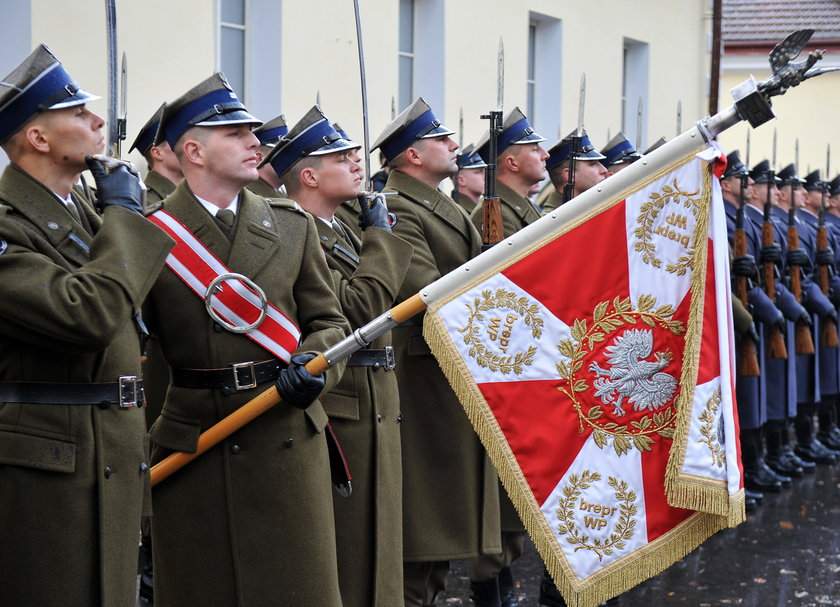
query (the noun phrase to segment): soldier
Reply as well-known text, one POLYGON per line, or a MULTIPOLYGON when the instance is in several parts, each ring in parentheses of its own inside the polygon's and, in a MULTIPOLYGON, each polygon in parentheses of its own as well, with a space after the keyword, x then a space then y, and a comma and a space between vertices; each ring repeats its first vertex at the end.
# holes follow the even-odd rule
POLYGON ((288 133, 285 117, 281 115, 255 128, 253 132, 259 140, 260 144, 258 150, 260 161, 258 169, 259 179, 247 185, 247 189, 256 194, 268 198, 286 197, 282 189, 282 184, 281 180, 270 164, 264 163, 263 160, 271 153, 272 149, 280 143, 282 138, 288 133))
MULTIPOLYGON (((548 154, 540 143, 546 140, 534 131, 527 119, 517 107, 512 110, 504 120, 502 132, 497 141, 498 156, 495 160, 496 168, 497 193, 500 199, 500 207, 505 237, 509 236, 537 220, 541 214, 527 198, 531 187, 544 179, 546 174, 545 167, 548 154)), ((486 132, 478 144, 478 151, 485 163, 490 162, 489 153, 489 132, 486 132)), ((481 206, 477 206, 470 214, 473 223, 480 231, 483 223, 483 212, 481 206)))
POLYGON ((642 157, 642 156, 626 138, 622 132, 618 132, 606 145, 600 152, 604 157, 601 162, 607 170, 607 177, 620 171, 642 157))
MULTIPOLYGON (((819 408, 824 385, 830 389, 835 384, 837 371, 829 368, 820 359, 826 349, 818 346, 818 352, 809 365, 800 365, 804 360, 798 360, 798 393, 797 414, 794 424, 798 444, 794 449, 795 454, 805 461, 828 464, 836 462, 840 456, 837 451, 828 448, 815 436, 813 419, 819 408), (827 379, 822 378, 823 373, 831 374, 827 379), (803 390, 800 384, 804 384, 807 389, 803 390)), ((803 247, 809 255, 812 267, 819 271, 819 266, 824 266, 830 269, 835 267, 835 253, 837 249, 831 232, 827 231, 827 247, 819 248, 817 242, 820 225, 819 215, 822 207, 823 187, 818 169, 806 175, 804 187, 805 193, 803 205, 797 212, 797 216, 800 220, 800 238, 803 247)), ((836 275, 830 275, 828 292, 833 306, 827 311, 823 320, 837 326, 836 307, 840 301, 840 282, 836 275)), ((822 341, 819 323, 815 323, 815 346, 821 345, 822 341)))
MULTIPOLYGON (((422 337, 422 318, 414 318, 393 330, 393 339, 398 365, 396 369, 401 407, 406 423, 402 426, 403 471, 405 604, 409 607, 431 604, 437 593, 445 588, 450 560, 500 552, 497 476, 452 389, 422 337)), ((407 274, 396 301, 415 295, 421 288, 464 263, 480 251, 480 236, 461 207, 437 189, 441 181, 457 172, 456 144, 449 136, 454 133, 441 124, 421 97, 393 120, 375 142, 373 149, 381 148, 391 168, 386 189, 398 193, 388 198, 388 205, 397 217, 392 231, 415 247, 407 274)))
MULTIPOLYGON (((570 178, 570 168, 569 163, 575 132, 572 132, 555 145, 548 151, 549 157, 545 164, 550 179, 555 188, 554 192, 543 205, 544 213, 557 208, 563 203, 563 191, 570 178)), ((585 131, 580 142, 580 152, 575 158, 575 165, 573 198, 605 179, 607 175, 607 170, 601 162, 605 157, 596 151, 585 131)))
MULTIPOLYGON (((322 398, 322 403, 342 443, 353 477, 353 494, 346 498, 334 493, 339 578, 343 607, 386 607, 402 604, 402 486, 399 397, 389 333, 376 339, 369 347, 353 354, 347 362, 347 369, 339 384, 322 398)), ((282 178, 289 196, 317 218, 315 222, 343 311, 353 327, 361 326, 391 308, 406 273, 413 248, 391 232, 387 211, 380 196, 370 206, 365 199, 361 220, 365 227, 361 240, 334 216, 341 203, 358 194, 362 173, 357 144, 341 136, 316 105, 294 127, 266 159, 282 178)))
POLYGON ((457 158, 458 171, 455 176, 455 187, 452 198, 469 214, 480 201, 484 191, 485 179, 485 170, 487 165, 479 154, 475 151, 474 146, 470 144, 464 148, 457 158))
POLYGON ((129 151, 136 150, 143 155, 148 164, 148 172, 144 181, 147 188, 146 202, 151 205, 161 200, 172 193, 183 177, 179 163, 173 152, 166 141, 155 141, 161 117, 165 104, 163 104, 140 130, 129 151))
MULTIPOLYGON (((828 185, 828 192, 829 196, 827 205, 826 222, 830 227, 834 235, 836 241, 840 241, 840 175, 837 175, 828 185)), ((827 446, 834 450, 840 449, 840 410, 840 398, 834 400, 834 408, 833 415, 829 412, 823 412, 832 416, 832 423, 827 432, 823 432, 822 426, 818 438, 827 446)), ((840 251, 835 251, 836 254, 840 254, 840 251)))
POLYGON ((316 396, 338 383, 344 364, 335 365, 322 375, 312 376, 303 365, 319 352, 342 339, 349 328, 339 309, 313 219, 288 199, 264 199, 242 188, 257 179, 258 139, 250 130, 259 121, 247 112, 221 74, 215 74, 166 107, 160 130, 178 157, 186 179, 152 213, 151 220, 165 225, 182 241, 152 290, 146 304, 149 327, 158 337, 170 369, 170 385, 162 413, 150 432, 158 461, 173 451, 195 452, 199 434, 274 384, 283 401, 225 440, 155 489, 153 529, 155 568, 155 602, 159 607, 193 605, 235 606, 280 604, 340 606, 329 463, 327 418, 316 396))
POLYGON ((89 111, 85 104, 99 98, 80 88, 46 46, 40 45, 0 83, 0 145, 11 161, 0 177, 0 272, 5 292, 0 304, 0 444, 0 531, 5 547, 0 553, 0 601, 4 606, 126 606, 134 603, 137 566, 137 542, 142 513, 148 512, 148 465, 142 397, 139 330, 135 321, 141 304, 174 242, 143 218, 140 179, 121 164, 108 173, 90 155, 103 152, 102 118, 89 111), (71 190, 88 166, 96 179, 100 215, 71 190))

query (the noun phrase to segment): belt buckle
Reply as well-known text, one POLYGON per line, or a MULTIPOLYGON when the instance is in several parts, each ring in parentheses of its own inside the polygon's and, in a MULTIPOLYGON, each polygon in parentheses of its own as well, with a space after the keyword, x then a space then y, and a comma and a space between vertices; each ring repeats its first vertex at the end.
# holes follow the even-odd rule
POLYGON ((389 345, 384 347, 385 357, 385 363, 384 368, 387 372, 393 370, 396 366, 395 356, 393 346, 389 345))
POLYGON ((230 364, 233 370, 234 388, 237 391, 255 388, 257 385, 256 374, 253 361, 247 361, 249 362, 234 363, 230 364), (248 369, 250 372, 250 381, 248 382, 242 381, 239 374, 241 369, 248 369))
POLYGON ((138 382, 136 376, 119 376, 119 408, 128 408, 133 406, 137 406, 138 400, 138 382))

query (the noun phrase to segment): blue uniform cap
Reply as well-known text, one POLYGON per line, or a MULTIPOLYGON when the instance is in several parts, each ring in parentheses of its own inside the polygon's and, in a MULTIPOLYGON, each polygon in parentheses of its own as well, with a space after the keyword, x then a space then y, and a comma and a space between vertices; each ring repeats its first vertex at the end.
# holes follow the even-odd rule
POLYGON ((186 131, 195 126, 223 126, 235 124, 246 124, 261 125, 261 121, 250 114, 239 100, 222 73, 218 72, 194 87, 164 109, 161 127, 162 135, 173 149, 178 140, 186 131))
MULTIPOLYGON (((511 146, 530 143, 539 143, 547 140, 534 130, 523 113, 516 107, 508 114, 503 123, 503 129, 497 140, 497 155, 500 155, 511 146)), ((476 145, 478 153, 485 163, 490 162, 489 138, 491 138, 487 130, 476 145)))
POLYGON ((620 131, 606 145, 600 152, 605 157, 602 163, 605 167, 626 163, 631 163, 643 157, 620 131))
POLYGON ((821 190, 823 187, 823 183, 821 179, 819 168, 805 176, 805 190, 810 191, 821 190))
POLYGON ((478 153, 474 151, 474 147, 471 143, 463 149, 462 153, 457 156, 457 160, 458 170, 487 168, 487 164, 478 153))
MULTIPOLYGON (((549 157, 546 162, 546 169, 550 170, 558 166, 570 158, 572 151, 573 138, 576 134, 575 130, 552 147, 549 151, 549 157)), ((574 160, 604 160, 605 156, 597 152, 591 142, 584 129, 580 145, 580 151, 574 160)))
POLYGON ((252 131, 256 135, 262 146, 273 147, 279 143, 280 139, 288 133, 288 129, 284 115, 281 115, 267 122, 252 131))
POLYGON ((840 175, 837 175, 830 183, 830 188, 829 193, 832 197, 840 194, 840 175))
POLYGON ((360 144, 344 138, 333 126, 318 105, 312 107, 307 113, 272 150, 260 164, 260 166, 270 163, 278 176, 282 177, 293 165, 304 157, 321 155, 361 148, 360 144))
MULTIPOLYGON (((765 159, 760 162, 749 171, 750 176, 756 184, 769 183, 770 179, 771 168, 768 161, 765 159)), ((773 182, 777 184, 781 183, 781 179, 774 175, 773 182)))
POLYGON ((41 44, 17 67, 0 82, 0 143, 4 142, 31 119, 42 111, 59 109, 82 105, 101 98, 82 89, 72 79, 58 60, 45 45, 41 44))
POLYGON ((156 138, 159 130, 160 120, 166 105, 165 102, 143 126, 129 149, 129 153, 136 148, 144 157, 152 146, 156 144, 156 138))
POLYGON ((781 181, 780 185, 784 186, 796 184, 804 184, 805 180, 799 177, 793 164, 789 164, 780 171, 778 172, 777 176, 781 181))
POLYGON ((729 177, 740 177, 749 174, 749 171, 743 163, 740 157, 738 150, 735 150, 726 156, 727 160, 727 164, 721 179, 725 179, 729 177))
POLYGON ((436 117, 427 103, 422 98, 418 98, 413 104, 394 119, 386 128, 371 148, 371 152, 379 147, 389 162, 410 147, 415 140, 455 134, 454 132, 443 125, 436 117))

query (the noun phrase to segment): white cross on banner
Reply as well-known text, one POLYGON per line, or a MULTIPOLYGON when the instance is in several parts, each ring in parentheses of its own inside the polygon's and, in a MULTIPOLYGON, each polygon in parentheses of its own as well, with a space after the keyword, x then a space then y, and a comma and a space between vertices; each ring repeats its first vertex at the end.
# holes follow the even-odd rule
POLYGON ((693 145, 690 151, 646 171, 641 165, 623 187, 549 233, 519 232, 533 241, 523 251, 444 296, 432 299, 424 323, 424 334, 465 409, 550 572, 569 605, 587 607, 617 595, 667 568, 718 530, 744 521, 744 504, 734 407, 733 350, 726 228, 718 181, 722 156, 717 148, 693 145))

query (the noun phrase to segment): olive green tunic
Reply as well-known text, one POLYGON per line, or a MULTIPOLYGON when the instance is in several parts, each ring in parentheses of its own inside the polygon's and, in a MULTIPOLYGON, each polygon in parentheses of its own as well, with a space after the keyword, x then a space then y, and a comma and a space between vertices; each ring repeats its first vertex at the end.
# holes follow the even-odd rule
MULTIPOLYGON (((397 359, 396 371, 404 420, 402 431, 403 449, 404 561, 439 561, 476 556, 481 553, 501 552, 497 476, 466 415, 422 336, 422 317, 417 317, 394 329, 392 333, 397 359)), ((395 170, 390 173, 386 188, 399 193, 387 198, 389 209, 398 216, 393 232, 410 243, 414 249, 408 272, 396 300, 401 301, 418 293, 420 289, 475 256, 480 250, 480 237, 465 212, 443 193, 395 170)))
MULTIPOLYGON (((280 403, 156 487, 153 494, 154 516, 152 520, 156 607, 213 606, 340 606, 330 474, 324 432, 327 418, 318 400, 305 410, 280 403)), ((303 335, 297 352, 320 352, 339 341, 350 330, 336 299, 313 220, 290 201, 277 199, 270 202, 244 189, 240 197, 235 232, 232 243, 182 182, 173 195, 160 203, 206 245, 233 272, 243 273, 262 287, 268 299, 298 325, 303 335)), ((225 331, 208 316, 203 302, 167 266, 153 288, 146 307, 149 327, 157 336, 168 363, 175 368, 215 369, 239 362, 271 360, 271 354, 245 336, 225 331)), ((173 450, 194 452, 199 434, 272 385, 268 382, 253 389, 226 394, 221 391, 169 386, 163 411, 151 431, 156 462, 173 450)), ((326 371, 327 390, 338 383, 344 364, 326 371)))
MULTIPOLYGON (((510 236, 540 218, 540 213, 531 202, 518 194, 505 184, 497 182, 497 194, 500 199, 500 209, 503 221, 504 237, 510 236)), ((470 219, 479 231, 482 229, 483 219, 483 210, 481 205, 477 205, 470 214, 470 219)))
POLYGON ((147 206, 158 202, 173 193, 177 186, 167 178, 151 169, 145 177, 144 182, 147 188, 146 199, 147 206))
MULTIPOLYGON (((396 376, 392 371, 376 370, 368 366, 348 366, 339 384, 322 398, 323 405, 340 440, 353 478, 353 492, 347 499, 334 492, 339 578, 344 607, 392 607, 401 604, 403 594, 402 549, 402 485, 399 396, 396 376)), ((344 226, 349 242, 323 221, 315 220, 342 309, 354 329, 360 327, 389 309, 404 279, 411 257, 412 247, 400 238, 379 228, 367 228, 360 240, 344 226)), ((368 348, 381 349, 392 343, 389 333, 376 339, 368 348)))
POLYGON ((276 190, 267 182, 261 178, 256 181, 250 183, 245 187, 253 193, 266 198, 278 198, 284 196, 276 190))
POLYGON ((557 208, 563 204, 563 196, 562 192, 558 192, 555 190, 542 205, 543 212, 546 213, 557 208))
POLYGON ((455 202, 463 208, 467 214, 471 214, 476 207, 481 207, 474 200, 465 195, 461 193, 456 191, 454 198, 455 202))
MULTIPOLYGON (((0 604, 18 607, 58 605, 64 607, 133 606, 136 580, 138 535, 144 500, 148 501, 148 462, 143 408, 114 406, 0 403, 0 604)), ((95 233, 93 237, 54 194, 14 165, 8 165, 0 178, 0 283, 4 284, 0 308, 0 381, 59 382, 116 382, 120 376, 140 375, 140 344, 133 319, 159 272, 173 241, 138 214, 116 206, 105 209, 104 223, 87 203, 81 203, 85 222, 95 233)))

